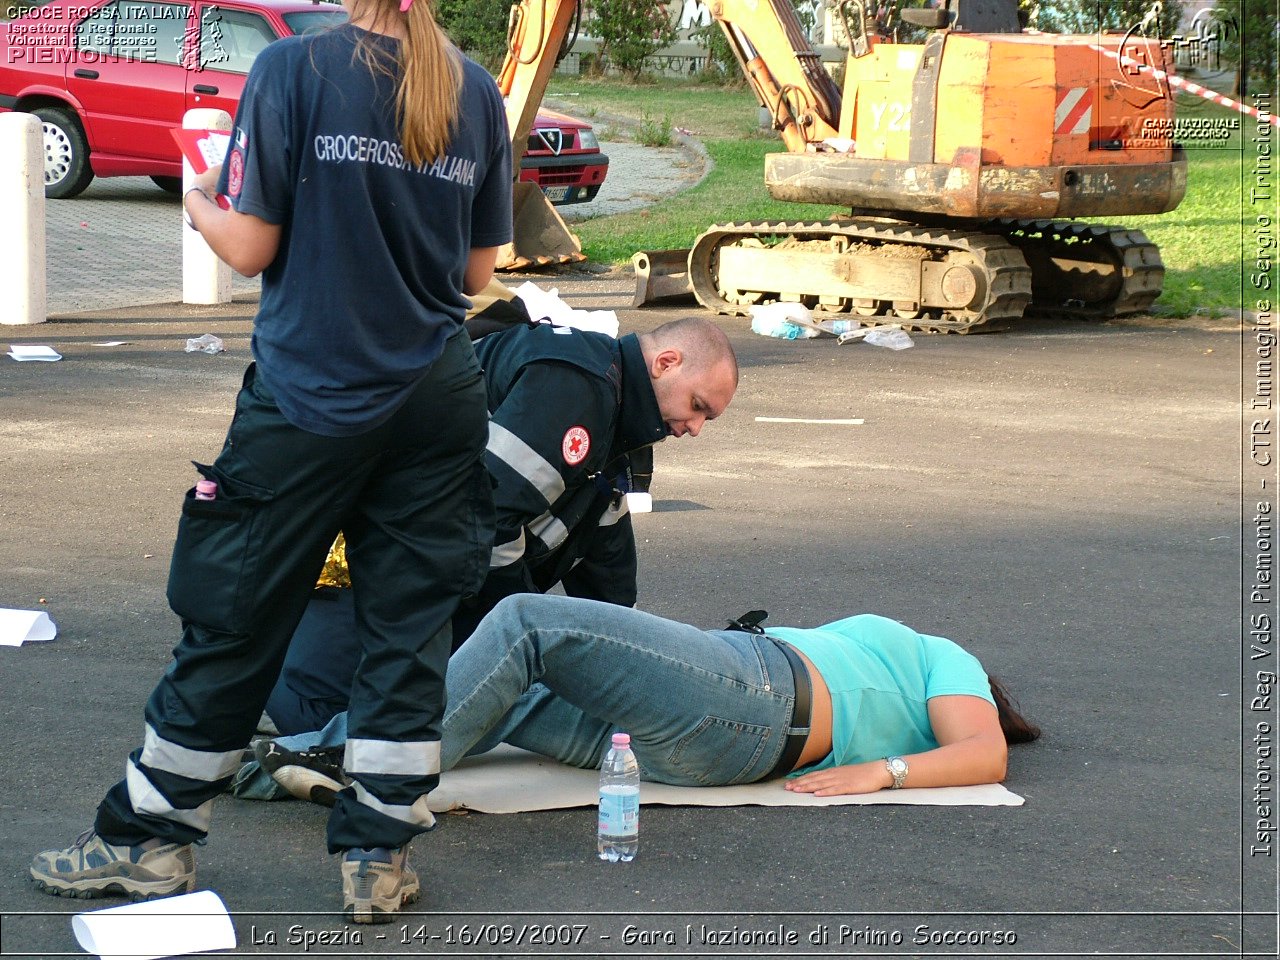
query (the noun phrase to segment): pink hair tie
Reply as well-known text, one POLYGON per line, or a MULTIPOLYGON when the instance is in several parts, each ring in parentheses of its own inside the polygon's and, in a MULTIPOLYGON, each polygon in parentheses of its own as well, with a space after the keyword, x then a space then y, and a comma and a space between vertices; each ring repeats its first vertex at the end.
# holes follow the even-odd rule
POLYGON ((413 2, 413 0, 400 0, 400 6, 399 8, 401 13, 406 13, 409 9, 413 2))

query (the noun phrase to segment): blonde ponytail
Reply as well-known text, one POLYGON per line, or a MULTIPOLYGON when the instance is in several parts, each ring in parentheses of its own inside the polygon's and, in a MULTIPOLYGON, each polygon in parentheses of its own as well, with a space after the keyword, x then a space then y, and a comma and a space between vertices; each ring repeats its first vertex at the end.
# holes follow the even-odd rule
POLYGON ((417 166, 442 157, 452 139, 458 118, 463 74, 461 55, 437 24, 434 14, 435 0, 413 0, 402 14, 398 0, 358 0, 352 12, 353 21, 363 17, 367 9, 374 8, 373 29, 377 29, 402 16, 408 38, 400 42, 398 60, 394 67, 382 50, 363 36, 357 41, 356 54, 370 69, 398 79, 396 99, 397 124, 406 159, 417 166))
POLYGON ((400 61, 401 79, 398 88, 396 106, 402 144, 407 159, 414 164, 429 162, 443 155, 452 138, 457 120, 463 72, 459 53, 434 20, 434 0, 414 0, 405 15, 408 40, 401 44, 400 61))

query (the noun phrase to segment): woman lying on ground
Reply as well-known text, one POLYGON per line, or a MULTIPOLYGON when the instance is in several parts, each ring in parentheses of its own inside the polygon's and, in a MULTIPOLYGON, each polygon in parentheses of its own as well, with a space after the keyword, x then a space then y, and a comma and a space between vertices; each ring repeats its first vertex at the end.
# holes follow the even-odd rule
MULTIPOLYGON (((1033 741, 1041 732, 1017 713, 999 683, 988 678, 978 660, 950 640, 920 634, 895 621, 875 615, 853 616, 815 629, 769 628, 767 633, 738 629, 708 631, 616 605, 556 596, 516 595, 499 604, 451 659, 447 673, 447 708, 442 731, 442 770, 504 742, 582 768, 597 768, 615 730, 628 731, 644 780, 680 785, 706 786, 748 783, 791 774, 785 789, 822 796, 867 793, 889 788, 984 784, 1004 779, 1008 744, 1033 741)), ((296 794, 322 802, 333 794, 287 765, 272 772, 296 794)))

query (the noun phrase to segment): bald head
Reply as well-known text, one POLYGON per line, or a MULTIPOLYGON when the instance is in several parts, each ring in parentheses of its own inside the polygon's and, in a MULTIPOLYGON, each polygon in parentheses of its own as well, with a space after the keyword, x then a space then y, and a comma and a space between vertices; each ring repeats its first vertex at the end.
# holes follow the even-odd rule
POLYGON ((686 317, 663 324, 651 332, 639 334, 640 344, 662 416, 672 436, 698 435, 704 423, 719 416, 732 400, 738 381, 738 365, 732 348, 724 332, 714 323, 702 317, 686 317))
POLYGON ((689 316, 667 322, 648 333, 640 334, 639 338, 647 360, 651 350, 655 353, 663 349, 672 348, 680 350, 686 362, 696 369, 704 369, 725 363, 731 369, 734 387, 738 382, 738 368, 735 354, 726 335, 717 324, 703 317, 689 316))

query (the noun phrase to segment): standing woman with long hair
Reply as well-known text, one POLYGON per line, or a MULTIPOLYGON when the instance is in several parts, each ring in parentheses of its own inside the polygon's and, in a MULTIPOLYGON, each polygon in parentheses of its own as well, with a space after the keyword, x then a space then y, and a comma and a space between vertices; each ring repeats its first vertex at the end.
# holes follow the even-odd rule
POLYGON ((261 53, 247 80, 226 162, 183 197, 190 220, 220 257, 245 276, 264 275, 248 368, 222 452, 184 501, 167 594, 184 630, 173 660, 146 706, 144 741, 98 809, 95 825, 70 848, 37 854, 30 875, 45 892, 70 896, 166 896, 195 888, 194 847, 208 831, 212 800, 230 782, 276 678, 288 644, 336 533, 344 531, 363 654, 353 688, 345 766, 355 782, 339 796, 327 829, 330 852, 342 853, 344 913, 357 923, 386 920, 418 895, 418 880, 406 863, 408 842, 434 825, 424 797, 438 783, 445 668, 450 647, 449 620, 461 595, 480 586, 492 541, 492 505, 482 457, 488 429, 483 379, 462 323, 468 301, 491 277, 498 247, 511 239, 511 156, 501 98, 491 77, 452 46, 435 23, 430 0, 345 0, 351 22, 322 34, 282 39, 261 53), (221 210, 212 198, 215 191, 230 198, 231 210, 221 210))

